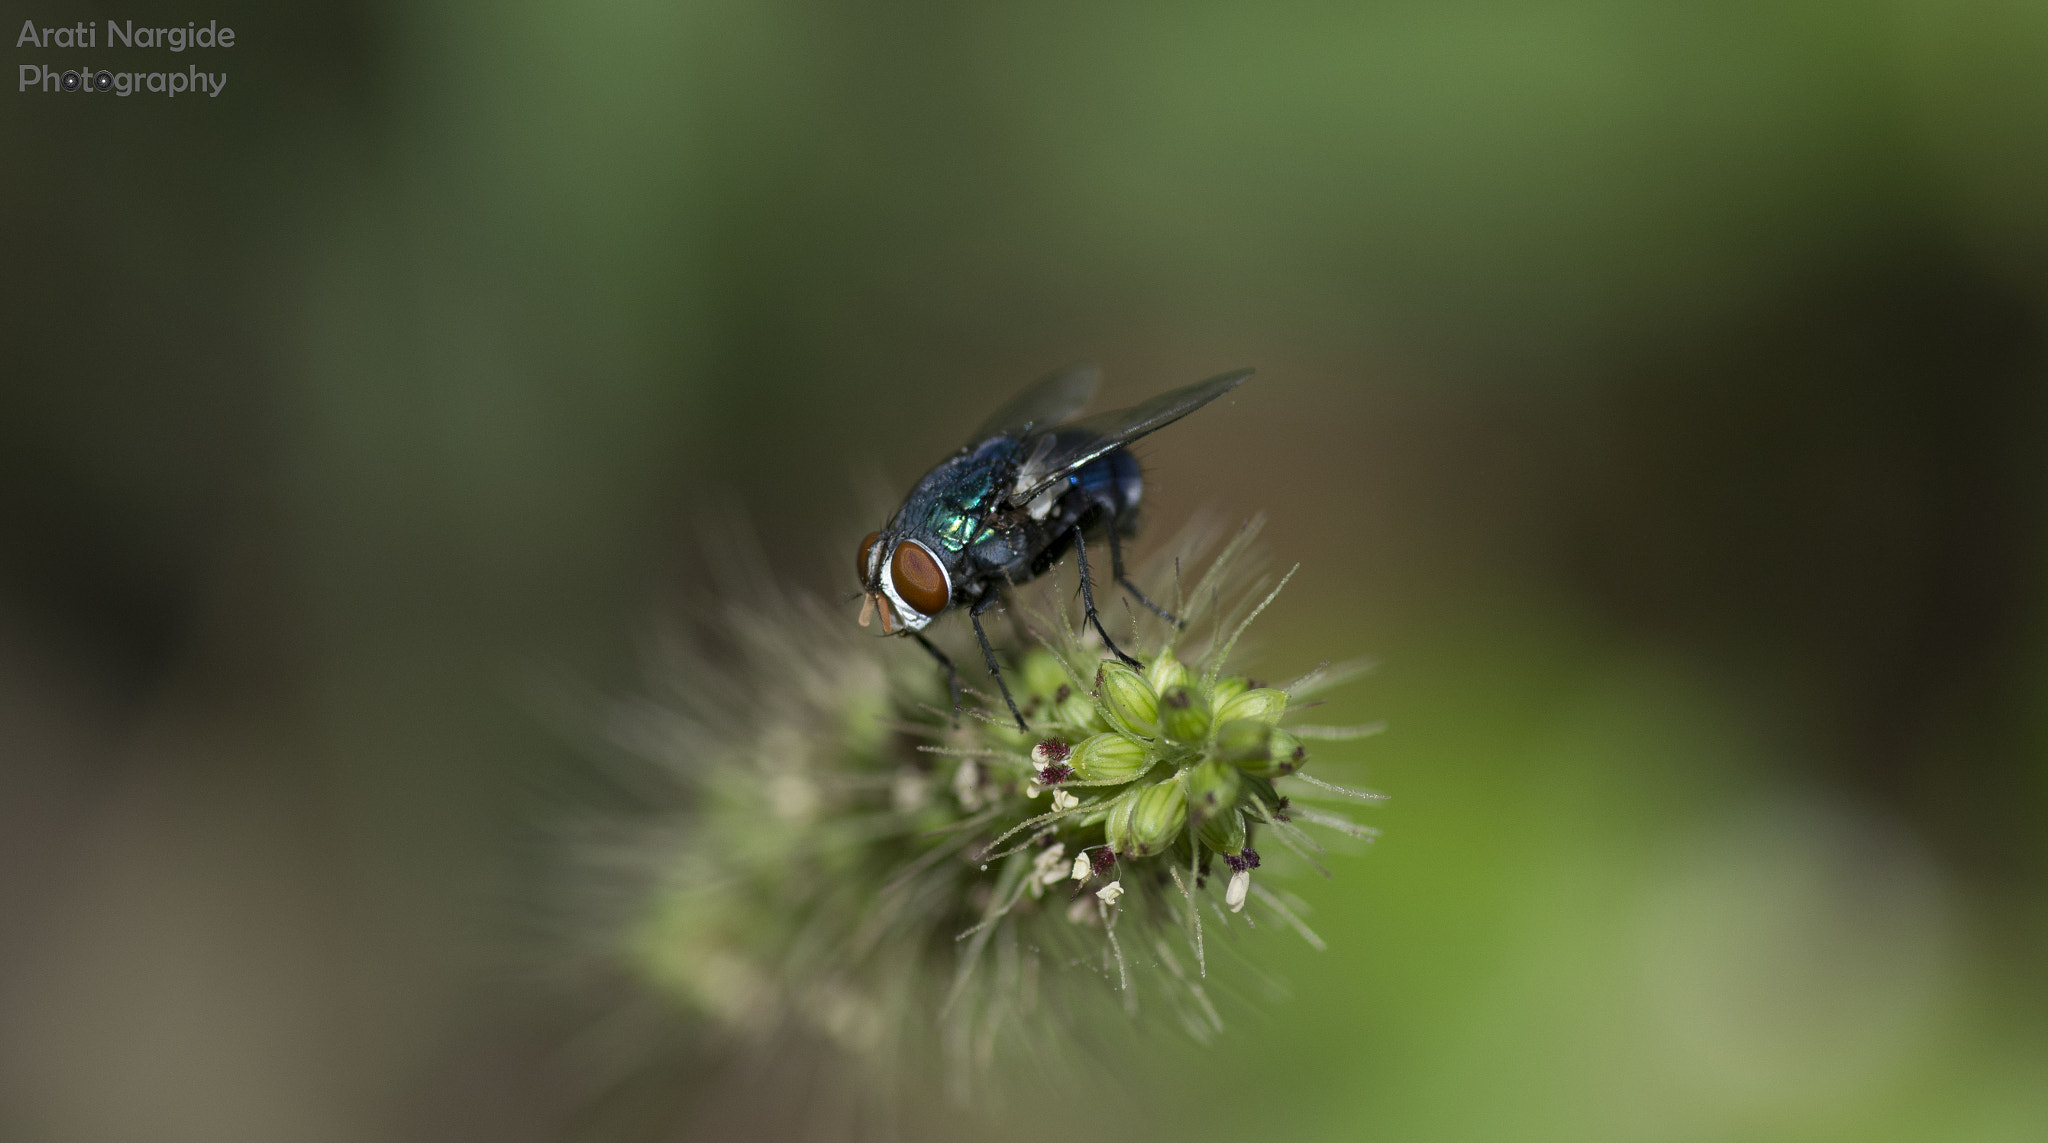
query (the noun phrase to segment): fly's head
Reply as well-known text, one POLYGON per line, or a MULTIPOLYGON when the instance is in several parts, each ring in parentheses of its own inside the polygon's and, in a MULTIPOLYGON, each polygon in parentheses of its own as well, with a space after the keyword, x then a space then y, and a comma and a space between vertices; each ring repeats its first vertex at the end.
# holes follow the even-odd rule
POLYGON ((864 628, 879 614, 883 634, 922 630, 951 603, 952 575, 934 547, 893 530, 868 534, 861 543, 857 556, 857 571, 861 580, 864 600, 859 622, 864 628))

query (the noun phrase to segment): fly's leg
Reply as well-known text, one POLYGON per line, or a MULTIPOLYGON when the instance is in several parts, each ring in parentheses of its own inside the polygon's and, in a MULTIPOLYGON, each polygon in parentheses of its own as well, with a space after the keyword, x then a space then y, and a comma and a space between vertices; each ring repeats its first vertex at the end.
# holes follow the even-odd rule
POLYGON ((961 693, 957 669, 950 658, 918 632, 912 630, 911 635, 945 669, 955 726, 958 722, 958 717, 961 707, 960 697, 961 693))
POLYGON ((1184 626, 1183 621, 1146 597, 1126 576, 1121 555, 1120 541, 1113 519, 1107 530, 1115 581, 1156 616, 1178 628, 1184 626))
POLYGON ((981 621, 981 615, 995 603, 998 597, 995 593, 991 592, 973 605, 969 613, 970 619, 984 656, 985 662, 1020 730, 1028 734, 1029 727, 1008 689, 981 621))
POLYGON ((1143 664, 1117 647, 1102 625, 1092 595, 1092 583, 1087 561, 1084 538, 1077 523, 1072 530, 1080 576, 1080 584, 1084 605, 1086 621, 1093 625, 1109 650, 1119 659, 1131 666, 1142 669, 1143 664))

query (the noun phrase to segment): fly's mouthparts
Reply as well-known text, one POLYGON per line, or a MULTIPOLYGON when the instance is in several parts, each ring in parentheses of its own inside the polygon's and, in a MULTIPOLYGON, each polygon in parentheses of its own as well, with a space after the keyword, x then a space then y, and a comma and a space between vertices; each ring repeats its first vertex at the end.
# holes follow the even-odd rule
POLYGON ((886 635, 893 635, 900 625, 897 621, 896 611, 889 601, 881 597, 879 593, 869 593, 866 597, 860 621, 862 627, 866 627, 871 613, 879 615, 882 631, 886 635))

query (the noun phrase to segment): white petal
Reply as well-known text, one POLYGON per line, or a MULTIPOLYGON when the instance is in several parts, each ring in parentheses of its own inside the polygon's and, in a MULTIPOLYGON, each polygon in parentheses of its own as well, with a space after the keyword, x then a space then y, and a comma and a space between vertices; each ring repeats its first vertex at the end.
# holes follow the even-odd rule
POLYGON ((1114 881, 1096 892, 1096 896, 1106 904, 1114 905, 1124 892, 1119 881, 1114 881))
POLYGON ((1250 870, 1238 870, 1233 873, 1227 886, 1225 896, 1225 903, 1232 912, 1241 911, 1247 897, 1250 883, 1250 870))
POLYGON ((1070 876, 1072 880, 1079 882, 1086 882, 1092 873, 1092 863, 1087 853, 1083 851, 1076 854, 1070 876))

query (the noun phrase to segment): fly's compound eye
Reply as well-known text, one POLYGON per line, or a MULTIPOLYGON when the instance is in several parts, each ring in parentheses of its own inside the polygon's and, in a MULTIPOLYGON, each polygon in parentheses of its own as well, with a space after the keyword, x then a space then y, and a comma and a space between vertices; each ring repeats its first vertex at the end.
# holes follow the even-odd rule
POLYGON ((863 586, 868 584, 873 563, 874 549, 880 538, 880 532, 871 532, 862 540, 858 551, 856 573, 863 586))
POLYGON ((906 541, 897 545, 890 562, 890 575, 896 594, 907 604, 925 616, 936 616, 947 606, 950 594, 945 570, 930 553, 917 544, 906 541))

